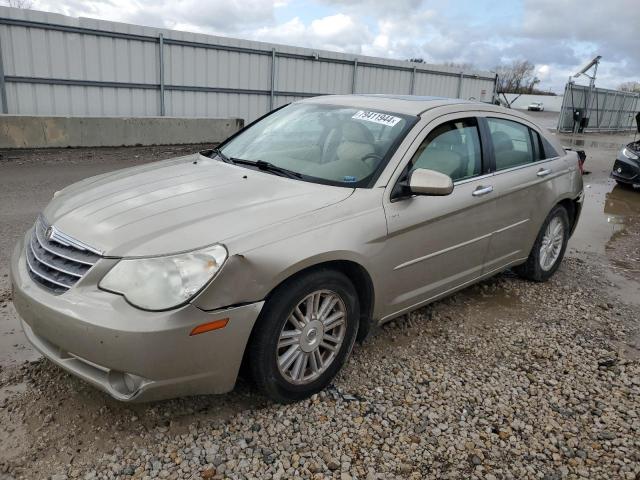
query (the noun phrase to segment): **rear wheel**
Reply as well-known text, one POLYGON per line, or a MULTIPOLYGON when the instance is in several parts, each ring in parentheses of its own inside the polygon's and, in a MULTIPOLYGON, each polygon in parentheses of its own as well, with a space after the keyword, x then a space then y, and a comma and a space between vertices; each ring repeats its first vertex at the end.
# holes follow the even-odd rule
POLYGON ((359 309, 356 291, 347 277, 339 272, 331 270, 319 270, 295 277, 280 286, 266 303, 248 347, 248 361, 252 376, 258 388, 269 397, 278 402, 288 402, 303 399, 325 388, 344 363, 353 346, 358 327, 359 309))
POLYGON ((569 218, 567 211, 563 206, 557 205, 551 211, 543 224, 528 258, 525 263, 514 268, 515 272, 522 277, 533 281, 542 282, 546 281, 555 273, 561 262, 565 252, 570 231, 569 218))

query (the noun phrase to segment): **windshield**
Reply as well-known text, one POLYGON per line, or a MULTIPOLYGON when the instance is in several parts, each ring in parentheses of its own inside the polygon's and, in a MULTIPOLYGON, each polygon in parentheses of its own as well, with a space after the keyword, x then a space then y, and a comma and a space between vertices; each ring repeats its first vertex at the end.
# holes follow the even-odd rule
POLYGON ((400 141, 417 118, 378 111, 371 111, 348 107, 310 104, 292 104, 275 112, 254 124, 222 146, 220 150, 227 158, 268 162, 278 167, 302 174, 304 180, 354 187, 367 186, 375 179, 400 141))

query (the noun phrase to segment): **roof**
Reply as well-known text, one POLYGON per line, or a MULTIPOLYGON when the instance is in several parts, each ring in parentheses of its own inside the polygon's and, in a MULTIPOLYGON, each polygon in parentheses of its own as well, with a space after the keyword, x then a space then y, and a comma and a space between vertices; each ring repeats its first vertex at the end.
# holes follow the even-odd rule
POLYGON ((474 102, 465 100, 431 96, 394 95, 390 94, 355 94, 353 95, 328 95, 309 98, 301 101, 303 103, 316 103, 348 106, 366 109, 375 109, 409 115, 418 115, 427 110, 442 106, 456 104, 477 104, 485 106, 486 104, 479 102, 474 102))

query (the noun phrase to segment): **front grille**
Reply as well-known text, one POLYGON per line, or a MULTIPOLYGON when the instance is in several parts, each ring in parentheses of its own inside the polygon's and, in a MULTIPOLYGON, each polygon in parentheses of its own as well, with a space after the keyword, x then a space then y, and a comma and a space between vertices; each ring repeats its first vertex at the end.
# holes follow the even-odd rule
POLYGON ((62 294, 78 282, 96 262, 100 257, 100 253, 49 226, 41 215, 36 222, 26 250, 26 263, 32 279, 42 285, 55 294, 62 294))

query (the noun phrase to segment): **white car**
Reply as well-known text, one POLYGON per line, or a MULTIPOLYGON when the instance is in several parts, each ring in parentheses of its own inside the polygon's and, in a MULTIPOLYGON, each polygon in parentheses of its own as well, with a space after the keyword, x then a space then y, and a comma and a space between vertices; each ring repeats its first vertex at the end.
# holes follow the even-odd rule
POLYGON ((528 111, 544 111, 544 106, 542 102, 533 102, 529 104, 527 108, 528 111))

